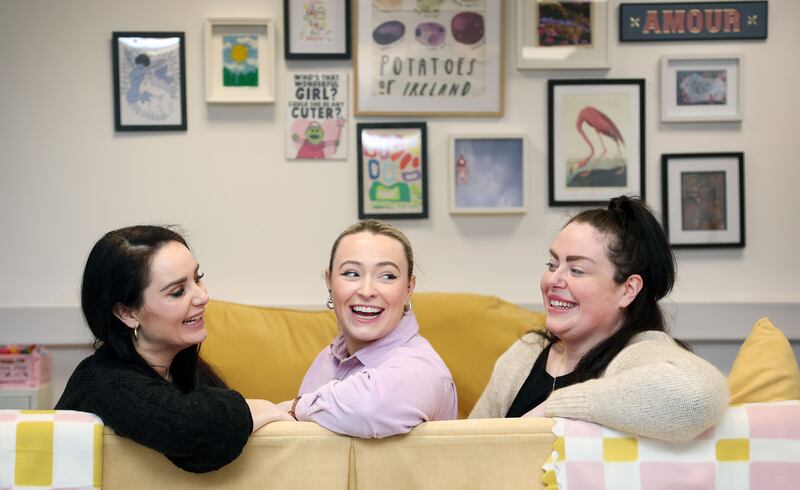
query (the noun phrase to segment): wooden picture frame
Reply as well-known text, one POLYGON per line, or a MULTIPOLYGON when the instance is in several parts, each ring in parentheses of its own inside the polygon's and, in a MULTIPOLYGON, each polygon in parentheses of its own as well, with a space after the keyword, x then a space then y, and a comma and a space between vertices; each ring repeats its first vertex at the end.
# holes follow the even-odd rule
POLYGON ((727 54, 718 56, 704 55, 666 55, 661 57, 661 121, 668 122, 742 121, 743 108, 743 55, 727 54))
POLYGON ((449 160, 448 164, 450 207, 450 214, 522 214, 526 212, 527 204, 527 168, 526 161, 527 151, 526 134, 475 134, 451 135, 449 139, 449 160))
POLYGON ((425 122, 398 122, 394 123, 357 123, 358 165, 358 219, 370 218, 387 219, 419 219, 428 217, 427 146, 427 128, 425 122))
POLYGON ((611 65, 611 47, 610 8, 607 1, 596 0, 584 2, 528 0, 516 0, 516 57, 518 69, 608 69, 611 65))
POLYGON ((548 80, 548 134, 549 206, 578 206, 602 204, 610 198, 623 194, 634 194, 645 198, 645 104, 643 79, 571 79, 569 80, 548 80))
POLYGON ((744 180, 744 155, 740 152, 724 153, 662 154, 662 181, 663 226, 673 248, 741 248, 745 246, 745 203, 744 180))
POLYGON ((442 2, 404 2, 392 0, 358 0, 356 4, 355 81, 355 115, 428 116, 502 116, 504 99, 503 34, 504 2, 482 0, 459 3, 457 9, 442 6, 442 2))
POLYGON ((120 131, 162 131, 187 129, 186 97, 185 45, 183 32, 112 32, 112 48, 115 130, 120 131))
POLYGON ((303 2, 295 0, 284 0, 284 53, 286 59, 351 59, 351 0, 310 0, 303 2))
POLYGON ((207 103, 275 103, 275 79, 276 65, 275 28, 273 20, 268 18, 208 18, 205 23, 204 35, 205 45, 205 86, 207 103))

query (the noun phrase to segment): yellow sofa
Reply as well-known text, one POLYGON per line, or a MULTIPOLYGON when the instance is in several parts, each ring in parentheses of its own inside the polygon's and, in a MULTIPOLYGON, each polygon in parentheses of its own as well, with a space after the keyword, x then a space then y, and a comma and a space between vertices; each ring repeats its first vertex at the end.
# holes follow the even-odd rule
MULTIPOLYGON (((408 434, 380 440, 366 440, 336 435, 312 423, 279 422, 267 426, 254 433, 238 460, 216 472, 196 476, 176 468, 162 455, 104 429, 103 488, 107 490, 151 488, 213 488, 426 489, 543 488, 541 467, 553 449, 552 418, 441 421, 422 424, 408 434)), ((220 371, 230 385, 247 396, 279 401, 294 397, 305 371, 316 354, 337 334, 335 319, 330 311, 306 311, 256 307, 213 301, 208 305, 206 319, 209 335, 200 354, 220 371)), ((544 314, 529 311, 493 297, 466 294, 416 293, 412 305, 421 325, 421 333, 430 341, 451 369, 459 394, 459 417, 465 417, 477 401, 500 354, 523 333, 543 326, 544 314)), ((789 344, 779 331, 763 318, 744 344, 730 375, 731 391, 737 403, 800 399, 800 375, 789 344)))

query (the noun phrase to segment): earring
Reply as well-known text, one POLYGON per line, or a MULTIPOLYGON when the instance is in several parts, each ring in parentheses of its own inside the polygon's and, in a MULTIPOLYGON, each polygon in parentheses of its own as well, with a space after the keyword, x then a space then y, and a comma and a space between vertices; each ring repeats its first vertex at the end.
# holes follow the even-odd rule
POLYGON ((136 325, 136 326, 133 331, 134 340, 137 341, 138 341, 139 337, 139 325, 136 325))
POLYGON ((411 303, 409 302, 405 304, 403 308, 404 313, 407 313, 411 311, 411 303))
POLYGON ((334 310, 334 303, 332 298, 329 294, 329 297, 326 304, 327 308, 332 310, 333 308, 334 310))

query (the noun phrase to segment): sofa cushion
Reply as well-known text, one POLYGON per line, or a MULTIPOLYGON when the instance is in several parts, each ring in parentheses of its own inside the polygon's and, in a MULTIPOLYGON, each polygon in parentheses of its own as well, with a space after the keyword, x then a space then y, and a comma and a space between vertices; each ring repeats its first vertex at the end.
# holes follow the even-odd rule
POLYGON ((308 311, 250 306, 213 300, 209 302, 206 308, 205 318, 208 337, 201 347, 201 354, 223 377, 230 387, 240 392, 247 398, 259 398, 278 402, 294 398, 306 371, 316 356, 338 333, 335 317, 331 311, 308 311))
POLYGON ((417 293, 412 296, 412 306, 420 324, 420 332, 435 348, 451 371, 457 388, 459 418, 466 418, 486 386, 497 358, 525 333, 531 330, 544 328, 545 317, 543 313, 530 311, 492 296, 462 293, 417 293))
POLYGON ((768 318, 759 319, 750 334, 741 347, 728 377, 728 381, 731 391, 731 403, 751 403, 800 399, 800 371, 791 346, 784 334, 772 324, 768 318))

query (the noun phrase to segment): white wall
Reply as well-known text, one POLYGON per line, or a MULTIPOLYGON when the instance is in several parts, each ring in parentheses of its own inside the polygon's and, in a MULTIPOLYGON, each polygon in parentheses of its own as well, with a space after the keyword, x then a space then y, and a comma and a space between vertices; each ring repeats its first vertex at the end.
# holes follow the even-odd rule
MULTIPOLYGON (((330 244, 339 231, 356 219, 355 133, 350 134, 350 159, 338 162, 296 162, 284 160, 282 92, 286 70, 350 69, 351 62, 287 62, 277 57, 279 102, 273 106, 207 105, 204 100, 202 23, 206 17, 273 17, 278 21, 278 53, 282 53, 282 3, 277 0, 184 0, 127 2, 104 0, 0 0, 0 149, 0 309, 76 305, 79 280, 86 254, 95 240, 109 229, 136 223, 178 223, 184 226, 204 270, 212 297, 254 304, 296 305, 323 304, 326 296, 321 276, 330 244), (115 133, 113 126, 110 32, 120 30, 185 30, 189 131, 156 133, 115 133)), ((679 280, 671 299, 676 303, 757 303, 770 315, 770 303, 789 304, 795 312, 800 304, 797 251, 800 234, 797 184, 800 180, 796 114, 800 113, 800 32, 791 20, 800 17, 800 1, 770 1, 769 39, 765 41, 614 44, 614 67, 608 71, 517 71, 513 60, 513 2, 506 1, 506 115, 499 118, 428 118, 430 219, 396 222, 409 234, 418 257, 418 290, 479 292, 521 303, 539 303, 538 280, 554 233, 571 210, 547 207, 546 80, 575 77, 646 78, 646 199, 660 210, 660 154, 670 152, 744 151, 745 163, 747 247, 741 250, 678 250, 679 280), (525 216, 457 217, 448 215, 446 166, 448 133, 523 132, 530 136, 530 205, 525 216), (662 124, 658 117, 658 62, 662 53, 744 53, 744 119, 742 123, 662 124)), ((617 39, 617 0, 612 7, 612 39, 617 39)), ((0 316, 0 342, 9 341, 8 328, 0 316)))

